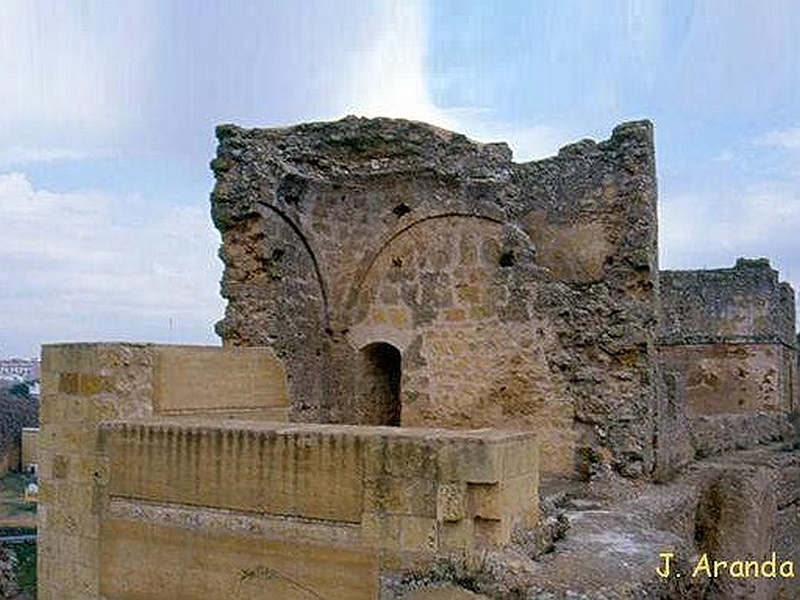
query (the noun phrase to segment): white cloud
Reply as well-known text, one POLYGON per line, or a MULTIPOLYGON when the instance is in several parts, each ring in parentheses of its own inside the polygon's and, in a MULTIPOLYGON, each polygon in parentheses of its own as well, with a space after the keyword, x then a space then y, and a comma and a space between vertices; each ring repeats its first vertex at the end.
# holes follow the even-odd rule
POLYGON ((58 148, 57 154, 70 156, 118 133, 138 121, 137 111, 147 87, 152 30, 150 1, 113 3, 65 2, 54 3, 37 0, 4 0, 0 4, 0 153, 18 163, 27 156, 37 160, 58 148))
POLYGON ((36 189, 22 172, 0 175, 0 223, 4 224, 0 242, 0 258, 3 262, 0 295, 0 349, 31 354, 30 341, 121 339, 155 341, 216 342, 210 327, 222 314, 222 305, 217 291, 221 266, 214 254, 220 240, 212 228, 207 210, 161 203, 157 204, 133 197, 116 198, 97 193, 57 193, 36 189))
POLYGON ((718 117, 733 113, 747 113, 751 111, 766 111, 788 106, 795 101, 797 86, 800 82, 800 38, 797 34, 800 23, 800 4, 792 0, 775 0, 765 10, 765 4, 759 0, 739 0, 735 2, 720 2, 716 0, 695 0, 690 27, 683 44, 678 50, 680 58, 679 84, 674 86, 675 101, 686 108, 718 117))
POLYGON ((381 116, 421 120, 452 128, 451 120, 431 101, 425 66, 428 40, 427 19, 424 3, 420 0, 410 0, 406 2, 392 2, 384 4, 384 13, 377 21, 374 36, 353 56, 352 73, 342 90, 346 111, 371 117, 381 116))
POLYGON ((784 129, 771 131, 757 138, 754 142, 759 145, 769 146, 792 150, 800 149, 800 126, 784 129))
POLYGON ((428 43, 428 21, 425 5, 421 0, 388 3, 378 22, 374 36, 353 59, 351 76, 342 90, 346 112, 372 117, 383 116, 419 120, 465 134, 474 139, 482 141, 505 141, 513 148, 515 160, 522 161, 551 155, 571 140, 566 134, 546 125, 523 126, 493 117, 489 110, 478 107, 456 107, 442 108, 433 103, 426 63, 428 43))
POLYGON ((690 269, 732 266, 737 257, 768 257, 774 269, 779 268, 782 279, 790 281, 796 291, 800 291, 800 258, 797 254, 797 233, 800 229, 800 190, 788 183, 755 184, 736 193, 723 190, 715 196, 703 196, 691 194, 676 196, 662 202, 660 208, 660 268, 675 269, 690 269))
POLYGON ((577 133, 570 133, 548 125, 523 125, 493 118, 488 110, 476 109, 458 109, 453 108, 443 111, 455 130, 467 133, 471 138, 485 142, 505 142, 512 148, 514 162, 521 162, 539 159, 557 154, 558 149, 580 138, 577 133))
POLYGON ((737 157, 736 153, 730 149, 723 149, 714 159, 714 163, 728 164, 736 163, 737 157))
POLYGON ((33 146, 8 146, 6 147, 0 147, 0 166, 7 166, 25 164, 80 160, 100 155, 98 154, 72 148, 41 148, 33 146))

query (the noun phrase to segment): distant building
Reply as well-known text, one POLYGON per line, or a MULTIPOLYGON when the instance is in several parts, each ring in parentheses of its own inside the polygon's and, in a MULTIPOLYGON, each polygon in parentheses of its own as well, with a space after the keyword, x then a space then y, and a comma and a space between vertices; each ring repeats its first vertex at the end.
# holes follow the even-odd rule
POLYGON ((25 359, 21 358, 7 358, 5 359, 0 359, 0 380, 11 381, 33 381, 39 379, 40 367, 40 361, 36 358, 25 359))
POLYGON ((21 434, 21 454, 20 459, 22 471, 35 474, 38 473, 38 445, 39 427, 23 427, 21 434))

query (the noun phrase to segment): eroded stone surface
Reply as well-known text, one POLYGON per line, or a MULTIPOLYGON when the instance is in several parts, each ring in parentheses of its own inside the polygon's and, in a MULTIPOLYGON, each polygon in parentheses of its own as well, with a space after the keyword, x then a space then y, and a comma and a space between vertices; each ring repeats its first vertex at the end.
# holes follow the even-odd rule
POLYGON ((733 268, 699 271, 664 271, 660 275, 661 315, 659 333, 664 368, 680 374, 685 388, 687 412, 691 416, 725 413, 750 413, 762 410, 789 412, 794 409, 792 397, 797 384, 794 292, 788 283, 779 283, 778 275, 766 259, 739 259, 733 268))
POLYGON ((470 591, 450 586, 445 587, 431 588, 416 591, 409 594, 402 599, 405 600, 482 600, 480 599, 488 600, 488 597, 476 594, 470 591))

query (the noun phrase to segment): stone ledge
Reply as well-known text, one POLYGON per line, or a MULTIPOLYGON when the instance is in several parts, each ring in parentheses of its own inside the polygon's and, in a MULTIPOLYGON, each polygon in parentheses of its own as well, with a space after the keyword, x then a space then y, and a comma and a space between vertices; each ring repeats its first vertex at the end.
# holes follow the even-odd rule
POLYGON ((99 451, 109 466, 104 492, 113 504, 180 505, 197 507, 200 514, 208 509, 258 515, 267 518, 325 522, 333 526, 360 526, 359 545, 392 553, 432 553, 442 546, 467 549, 477 546, 496 546, 508 543, 513 525, 533 526, 538 516, 538 447, 535 433, 492 430, 461 431, 317 424, 271 423, 248 421, 158 417, 101 423, 99 451))

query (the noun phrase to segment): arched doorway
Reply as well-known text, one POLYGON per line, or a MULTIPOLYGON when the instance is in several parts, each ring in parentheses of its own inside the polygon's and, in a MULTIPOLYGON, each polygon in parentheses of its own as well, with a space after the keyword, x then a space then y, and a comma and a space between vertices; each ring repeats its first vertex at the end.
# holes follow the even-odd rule
POLYGON ((401 355, 398 349, 392 345, 384 342, 376 342, 368 345, 361 349, 360 354, 361 360, 358 390, 359 390, 358 423, 368 425, 384 425, 399 426, 401 413, 400 389, 401 377, 401 355))

